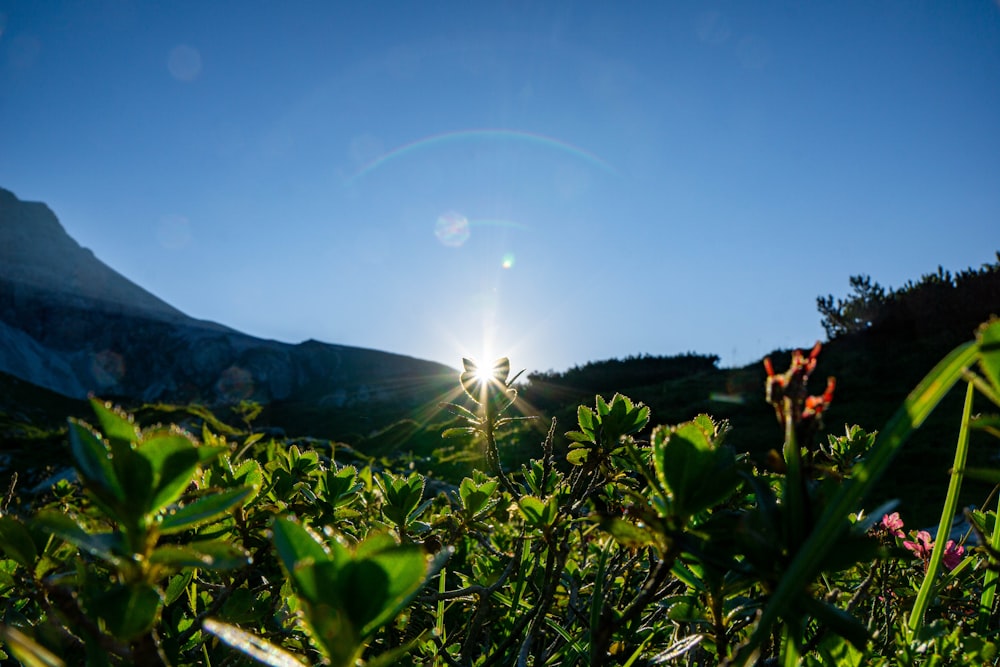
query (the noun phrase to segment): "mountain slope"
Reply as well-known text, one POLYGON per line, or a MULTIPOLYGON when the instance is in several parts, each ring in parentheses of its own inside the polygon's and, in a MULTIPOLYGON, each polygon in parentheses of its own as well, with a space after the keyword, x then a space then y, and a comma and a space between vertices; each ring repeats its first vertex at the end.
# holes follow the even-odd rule
POLYGON ((44 204, 20 201, 14 194, 0 188, 0 372, 74 399, 91 393, 128 402, 150 401, 195 402, 218 406, 250 399, 264 403, 286 402, 318 405, 334 414, 345 414, 359 406, 383 406, 397 420, 455 383, 455 372, 440 364, 378 351, 309 341, 295 345, 251 337, 218 324, 193 319, 115 272, 67 235, 53 212, 44 204))
POLYGON ((12 192, 0 188, 0 277, 5 287, 24 293, 45 293, 50 300, 71 304, 95 306, 107 311, 140 313, 160 319, 178 321, 190 320, 184 314, 122 276, 96 258, 90 250, 83 248, 67 234, 53 212, 44 203, 20 201, 12 192))

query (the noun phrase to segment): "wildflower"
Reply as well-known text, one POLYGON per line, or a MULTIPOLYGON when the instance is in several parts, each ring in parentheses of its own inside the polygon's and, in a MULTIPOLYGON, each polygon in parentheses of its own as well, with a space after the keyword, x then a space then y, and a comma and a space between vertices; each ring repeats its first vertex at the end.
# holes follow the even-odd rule
POLYGON ((885 532, 898 538, 904 537, 904 534, 902 530, 904 524, 900 517, 898 512, 892 512, 894 513, 884 515, 881 520, 880 527, 885 532))
POLYGON ((929 559, 933 549, 933 542, 930 535, 927 531, 918 531, 914 537, 915 541, 908 540, 903 542, 904 547, 926 563, 929 559))
POLYGON ((963 558, 965 551, 964 547, 956 544, 953 540, 949 540, 946 544, 945 551, 943 555, 943 562, 945 566, 949 571, 952 570, 959 565, 963 558))
POLYGON ((833 377, 828 378, 825 390, 821 395, 811 396, 807 395, 807 386, 810 375, 815 370, 822 344, 817 342, 807 355, 801 350, 792 351, 790 366, 787 371, 780 374, 776 373, 770 358, 765 358, 763 363, 767 374, 766 383, 766 400, 774 407, 778 421, 785 425, 790 419, 795 427, 798 442, 806 445, 819 426, 821 415, 831 404, 836 383, 833 377))
POLYGON ((821 415, 823 411, 827 408, 832 401, 833 393, 836 385, 835 378, 829 376, 826 388, 823 394, 818 396, 808 396, 805 400, 804 408, 802 414, 802 419, 807 419, 821 415))
MULTIPOLYGON (((929 533, 926 531, 918 531, 915 536, 915 541, 904 541, 903 546, 924 562, 925 568, 930 558, 934 545, 929 533)), ((942 560, 943 564, 949 571, 958 566, 961 562, 965 553, 964 547, 955 543, 952 539, 946 543, 942 560)))
POLYGON ((819 353, 821 349, 821 343, 817 342, 806 357, 801 350, 793 350, 789 369, 783 374, 776 374, 769 356, 763 361, 767 375, 766 384, 766 398, 768 402, 774 405, 779 421, 784 422, 786 417, 785 413, 784 398, 789 397, 792 401, 801 400, 805 393, 805 388, 809 378, 816 366, 819 353))

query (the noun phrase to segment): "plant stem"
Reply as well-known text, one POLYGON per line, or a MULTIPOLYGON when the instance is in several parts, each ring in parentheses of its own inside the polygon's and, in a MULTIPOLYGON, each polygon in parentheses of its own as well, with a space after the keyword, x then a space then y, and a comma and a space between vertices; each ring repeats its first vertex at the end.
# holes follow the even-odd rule
POLYGON ((967 389, 961 424, 948 492, 941 515, 933 549, 923 581, 909 618, 909 628, 915 631, 923 624, 923 617, 929 603, 935 580, 940 568, 954 516, 957 509, 960 490, 967 456, 969 437, 969 423, 971 415, 975 386, 969 381, 967 389))
POLYGON ((784 513, 786 518, 786 530, 788 543, 795 550, 801 545, 804 535, 806 510, 805 505, 806 498, 801 451, 796 436, 794 419, 792 415, 794 407, 790 397, 785 397, 785 437, 783 452, 786 468, 784 491, 782 500, 784 513))
MULTIPOLYGON (((998 572, 996 558, 991 556, 990 561, 983 580, 983 590, 980 603, 979 619, 980 631, 987 631, 991 618, 997 587, 1000 582, 1000 572, 998 572)), ((994 554, 1000 551, 1000 498, 998 496, 996 516, 992 533, 990 537, 990 545, 994 554)))
POLYGON ((797 639, 793 636, 789 628, 786 627, 782 649, 783 657, 783 663, 785 667, 796 667, 799 665, 801 656, 798 647, 797 639))
POLYGON ((725 616, 723 606, 723 596, 721 587, 717 590, 713 590, 710 599, 710 607, 712 615, 713 625, 713 629, 715 637, 716 651, 719 658, 723 660, 728 657, 728 633, 725 622, 725 616))

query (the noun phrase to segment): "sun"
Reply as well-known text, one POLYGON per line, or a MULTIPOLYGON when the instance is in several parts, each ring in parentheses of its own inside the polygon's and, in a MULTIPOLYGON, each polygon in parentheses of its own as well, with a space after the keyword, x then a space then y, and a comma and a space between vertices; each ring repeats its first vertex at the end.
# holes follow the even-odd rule
POLYGON ((486 383, 492 380, 494 376, 492 365, 478 365, 475 375, 476 380, 480 383, 486 383))

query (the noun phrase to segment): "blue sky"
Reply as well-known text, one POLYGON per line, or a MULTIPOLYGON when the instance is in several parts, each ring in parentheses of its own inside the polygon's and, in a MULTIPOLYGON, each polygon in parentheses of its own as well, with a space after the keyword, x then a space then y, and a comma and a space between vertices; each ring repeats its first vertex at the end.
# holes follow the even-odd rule
POLYGON ((115 269, 185 312, 260 336, 292 342, 308 339, 380 349, 457 365, 462 355, 509 354, 516 369, 547 370, 632 354, 716 353, 726 366, 750 363, 773 349, 810 345, 823 335, 815 305, 817 294, 846 294, 849 275, 864 273, 891 287, 937 269, 979 266, 1000 250, 1000 5, 996 1, 763 3, 627 2, 142 2, 127 0, 0 2, 0 185, 24 199, 48 202, 71 235, 115 269))

